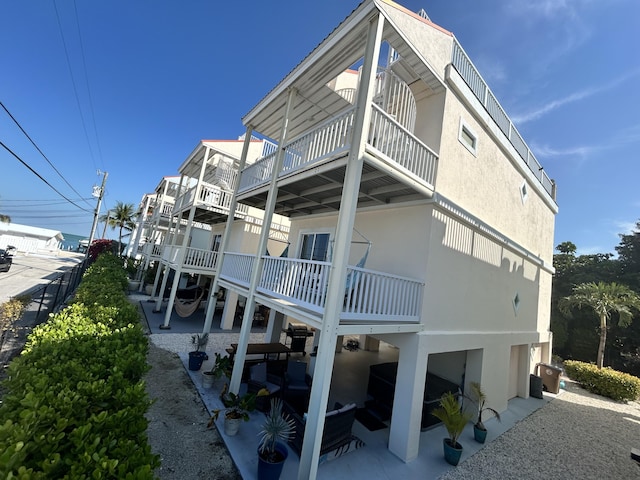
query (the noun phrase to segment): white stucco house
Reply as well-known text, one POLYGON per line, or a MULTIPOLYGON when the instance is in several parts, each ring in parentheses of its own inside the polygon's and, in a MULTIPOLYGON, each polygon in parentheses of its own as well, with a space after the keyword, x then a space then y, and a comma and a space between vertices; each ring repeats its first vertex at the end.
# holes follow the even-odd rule
MULTIPOLYGON (((315 329, 317 353, 298 479, 315 478, 332 376, 335 352, 340 335, 360 335, 371 349, 380 341, 398 348, 398 365, 387 447, 400 459, 410 463, 418 454, 426 373, 436 374, 465 389, 471 381, 480 381, 497 411, 505 410, 509 398, 529 396, 529 377, 538 362, 550 360, 552 338, 549 327, 554 222, 557 208, 554 185, 451 32, 389 0, 365 0, 277 85, 242 118, 247 129, 238 164, 240 177, 235 196, 229 199, 223 217, 229 227, 246 206, 266 212, 252 254, 238 253, 233 245, 231 228, 224 229, 214 284, 246 298, 248 307, 259 303, 280 314, 274 317, 273 342, 278 340, 283 321, 303 323, 315 329), (290 218, 288 258, 265 255, 275 214, 290 218), (272 139, 278 147, 255 162, 250 161, 253 133, 272 139)), ((238 392, 252 320, 250 307, 245 311, 230 389, 238 392)), ((188 207, 173 210, 192 220, 211 222, 188 207)), ((204 142, 197 151, 207 158, 214 150, 204 142)))
POLYGON ((29 253, 46 253, 57 252, 64 237, 60 231, 12 223, 8 223, 0 222, 0 248, 5 248, 9 245, 14 246, 18 252, 29 253))
MULTIPOLYGON (((206 321, 210 325, 213 319, 216 302, 214 297, 218 289, 209 288, 217 273, 216 261, 223 233, 229 227, 229 236, 235 252, 254 252, 258 242, 263 221, 263 211, 244 205, 235 206, 233 220, 227 223, 238 172, 239 158, 244 144, 243 140, 202 140, 180 167, 178 177, 164 177, 156 189, 155 198, 152 202, 148 195, 143 198, 137 231, 145 241, 141 244, 139 239, 135 242, 141 250, 145 270, 151 261, 158 261, 159 265, 153 289, 157 312, 164 308, 165 318, 162 328, 169 329, 172 310, 175 304, 178 289, 186 287, 188 283, 208 288, 208 297, 202 297, 207 306, 206 321), (162 304, 167 285, 171 285, 167 305, 162 304), (178 279, 169 283, 171 277, 178 279)), ((276 255, 286 248, 289 230, 289 218, 277 215, 272 217, 267 248, 276 255)), ((237 304, 239 300, 236 292, 230 292, 226 299, 221 327, 228 329, 232 328, 237 304)), ((248 158, 252 161, 262 156, 271 148, 272 144, 264 140, 252 139, 249 143, 248 158)))

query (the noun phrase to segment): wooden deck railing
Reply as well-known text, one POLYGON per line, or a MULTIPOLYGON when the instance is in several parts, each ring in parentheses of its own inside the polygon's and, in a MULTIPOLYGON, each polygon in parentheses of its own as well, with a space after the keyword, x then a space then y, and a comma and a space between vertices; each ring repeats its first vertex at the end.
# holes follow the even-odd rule
MULTIPOLYGON (((424 283, 418 280, 356 267, 350 265, 347 269, 347 280, 344 291, 345 295, 341 319, 352 321, 407 322, 414 323, 419 322, 424 283)), ((257 290, 263 294, 282 299, 321 315, 325 306, 329 275, 330 263, 297 259, 265 256, 262 274, 257 290)), ((250 276, 255 256, 229 252, 225 254, 221 272, 221 278, 245 287, 249 286, 250 276)))
MULTIPOLYGON (((210 250, 187 247, 185 253, 182 263, 182 266, 203 270, 209 270, 213 273, 218 253, 210 250)), ((166 246, 162 256, 163 260, 171 264, 179 264, 180 258, 181 246, 166 246)))

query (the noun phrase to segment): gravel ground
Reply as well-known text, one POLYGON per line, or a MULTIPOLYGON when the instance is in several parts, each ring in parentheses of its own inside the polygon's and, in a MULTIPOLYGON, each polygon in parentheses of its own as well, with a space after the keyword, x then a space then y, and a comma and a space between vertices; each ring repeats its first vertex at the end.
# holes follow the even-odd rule
POLYGON ((567 391, 526 418, 447 474, 441 480, 515 479, 620 480, 640 479, 640 464, 630 458, 631 448, 640 448, 640 406, 639 402, 619 403, 590 393, 567 380, 567 391))

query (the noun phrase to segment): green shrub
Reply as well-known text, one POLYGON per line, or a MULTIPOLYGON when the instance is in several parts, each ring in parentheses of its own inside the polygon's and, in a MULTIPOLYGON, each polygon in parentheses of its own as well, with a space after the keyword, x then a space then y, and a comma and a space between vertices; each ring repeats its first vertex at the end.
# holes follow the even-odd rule
POLYGON ((0 410, 0 478, 38 479, 43 478, 122 478, 151 479, 160 460, 152 453, 146 437, 147 421, 144 415, 150 404, 141 378, 149 368, 146 362, 147 342, 139 323, 137 309, 127 301, 121 279, 126 277, 121 261, 105 253, 88 269, 78 290, 74 303, 35 328, 29 337, 22 354, 10 363, 3 386, 6 392, 0 410))
POLYGON ((614 370, 608 367, 598 369, 596 365, 571 360, 567 360, 564 364, 567 375, 571 378, 579 383, 586 389, 591 392, 619 401, 637 400, 640 396, 640 379, 634 376, 614 370))

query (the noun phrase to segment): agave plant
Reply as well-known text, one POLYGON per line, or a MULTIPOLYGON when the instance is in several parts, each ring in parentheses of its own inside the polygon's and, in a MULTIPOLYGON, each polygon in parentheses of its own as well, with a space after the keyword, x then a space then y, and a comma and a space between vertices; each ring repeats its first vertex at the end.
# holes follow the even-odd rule
POLYGON ((277 457, 276 444, 279 440, 285 442, 295 433, 294 420, 288 417, 288 415, 282 413, 282 401, 275 397, 271 402, 271 408, 259 434, 261 436, 259 448, 260 456, 266 461, 272 463, 279 461, 277 457))

